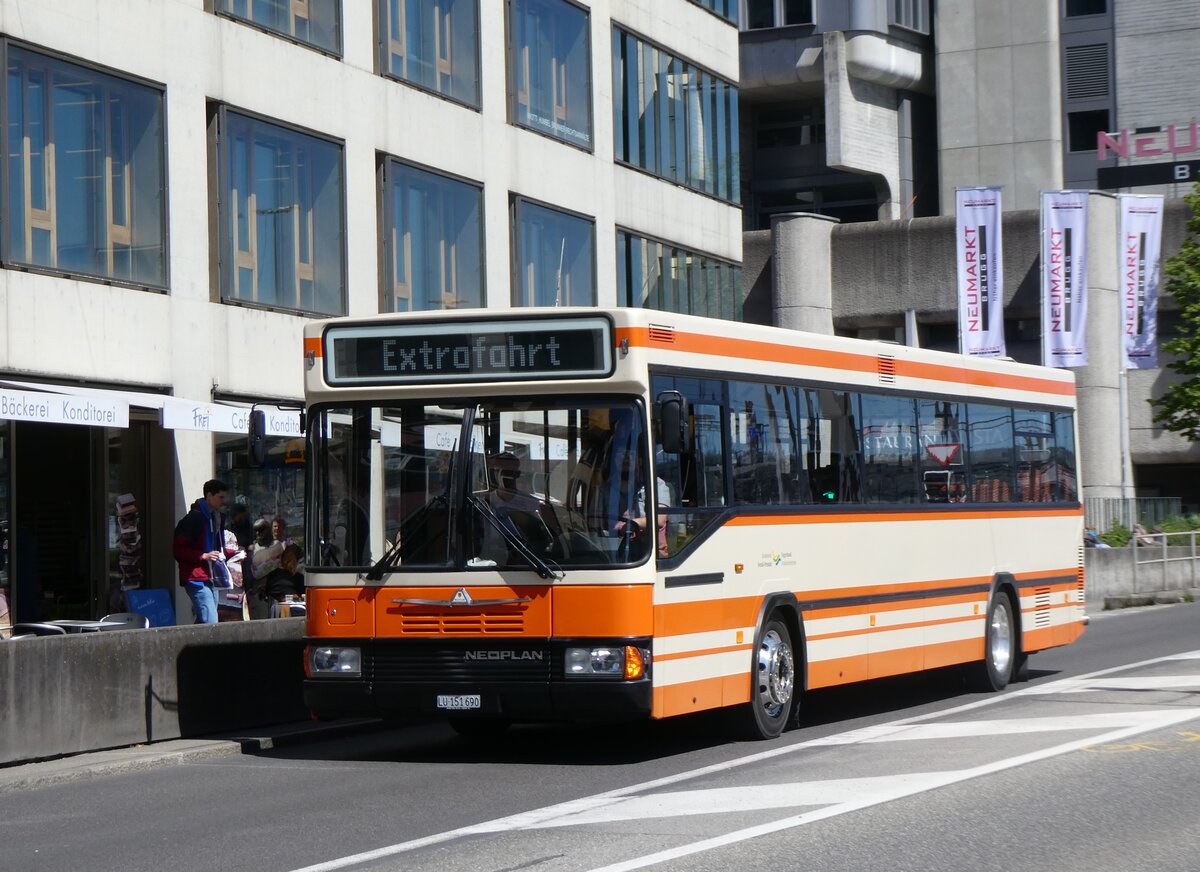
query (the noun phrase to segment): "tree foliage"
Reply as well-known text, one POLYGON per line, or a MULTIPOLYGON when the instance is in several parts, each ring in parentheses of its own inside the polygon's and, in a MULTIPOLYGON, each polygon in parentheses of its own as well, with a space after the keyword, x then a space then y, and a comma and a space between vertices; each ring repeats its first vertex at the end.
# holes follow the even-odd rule
POLYGON ((1162 344, 1162 349, 1175 357, 1167 367, 1182 378, 1168 386, 1162 396, 1149 401, 1155 410, 1154 421, 1167 430, 1180 433, 1193 441, 1200 441, 1200 182, 1185 199, 1192 213, 1187 222, 1188 234, 1179 252, 1164 263, 1165 289, 1178 302, 1181 318, 1178 335, 1162 344))

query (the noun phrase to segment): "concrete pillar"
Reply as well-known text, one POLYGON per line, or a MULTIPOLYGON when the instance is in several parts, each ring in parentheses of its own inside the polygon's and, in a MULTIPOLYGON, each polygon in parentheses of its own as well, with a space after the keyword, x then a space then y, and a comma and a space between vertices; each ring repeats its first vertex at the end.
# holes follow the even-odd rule
POLYGON ((1127 425, 1121 406, 1120 377, 1122 354, 1120 324, 1118 226, 1117 199, 1108 193, 1092 192, 1088 199, 1088 258, 1087 341, 1089 365, 1076 370, 1078 405, 1078 443, 1083 497, 1122 497, 1123 429, 1127 425))
POLYGON ((811 213, 787 213, 774 215, 771 222, 772 256, 772 322, 775 326, 829 335, 833 335, 831 253, 831 234, 839 219, 811 213))

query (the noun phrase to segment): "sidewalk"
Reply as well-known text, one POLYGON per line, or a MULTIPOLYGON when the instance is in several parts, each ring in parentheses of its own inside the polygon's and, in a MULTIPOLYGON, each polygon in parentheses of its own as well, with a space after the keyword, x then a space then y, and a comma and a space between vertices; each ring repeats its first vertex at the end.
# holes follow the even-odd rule
POLYGON ((99 776, 105 776, 197 761, 270 750, 296 744, 315 742, 378 729, 384 723, 376 719, 344 719, 326 722, 311 721, 282 724, 208 738, 170 740, 151 744, 93 752, 0 768, 0 793, 57 785, 99 776))

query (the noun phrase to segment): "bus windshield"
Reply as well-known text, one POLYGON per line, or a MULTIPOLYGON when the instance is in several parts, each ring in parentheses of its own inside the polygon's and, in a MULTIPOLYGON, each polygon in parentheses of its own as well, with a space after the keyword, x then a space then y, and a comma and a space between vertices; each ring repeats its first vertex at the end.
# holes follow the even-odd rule
POLYGON ((550 578, 572 568, 637 564, 654 552, 647 535, 646 460, 645 407, 635 399, 577 401, 547 397, 349 405, 314 409, 309 431, 312 485, 309 568, 329 571, 374 568, 406 572, 457 569, 469 571, 525 570, 550 578))

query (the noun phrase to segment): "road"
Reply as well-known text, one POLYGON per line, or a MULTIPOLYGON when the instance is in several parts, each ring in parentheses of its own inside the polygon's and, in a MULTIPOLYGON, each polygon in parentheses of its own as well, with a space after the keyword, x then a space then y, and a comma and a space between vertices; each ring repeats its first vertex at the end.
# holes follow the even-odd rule
POLYGON ((460 739, 442 725, 418 725, 256 755, 224 757, 0 795, 0 855, 5 869, 185 872, 223 868, 258 872, 424 870, 721 870, 1052 870, 1196 872, 1200 858, 1200 605, 1186 604, 1098 615, 1079 644, 1032 657, 1030 679, 999 694, 968 693, 953 670, 808 694, 802 725, 772 743, 729 742, 719 719, 709 716, 619 727, 515 729, 502 739, 482 744, 460 739))

